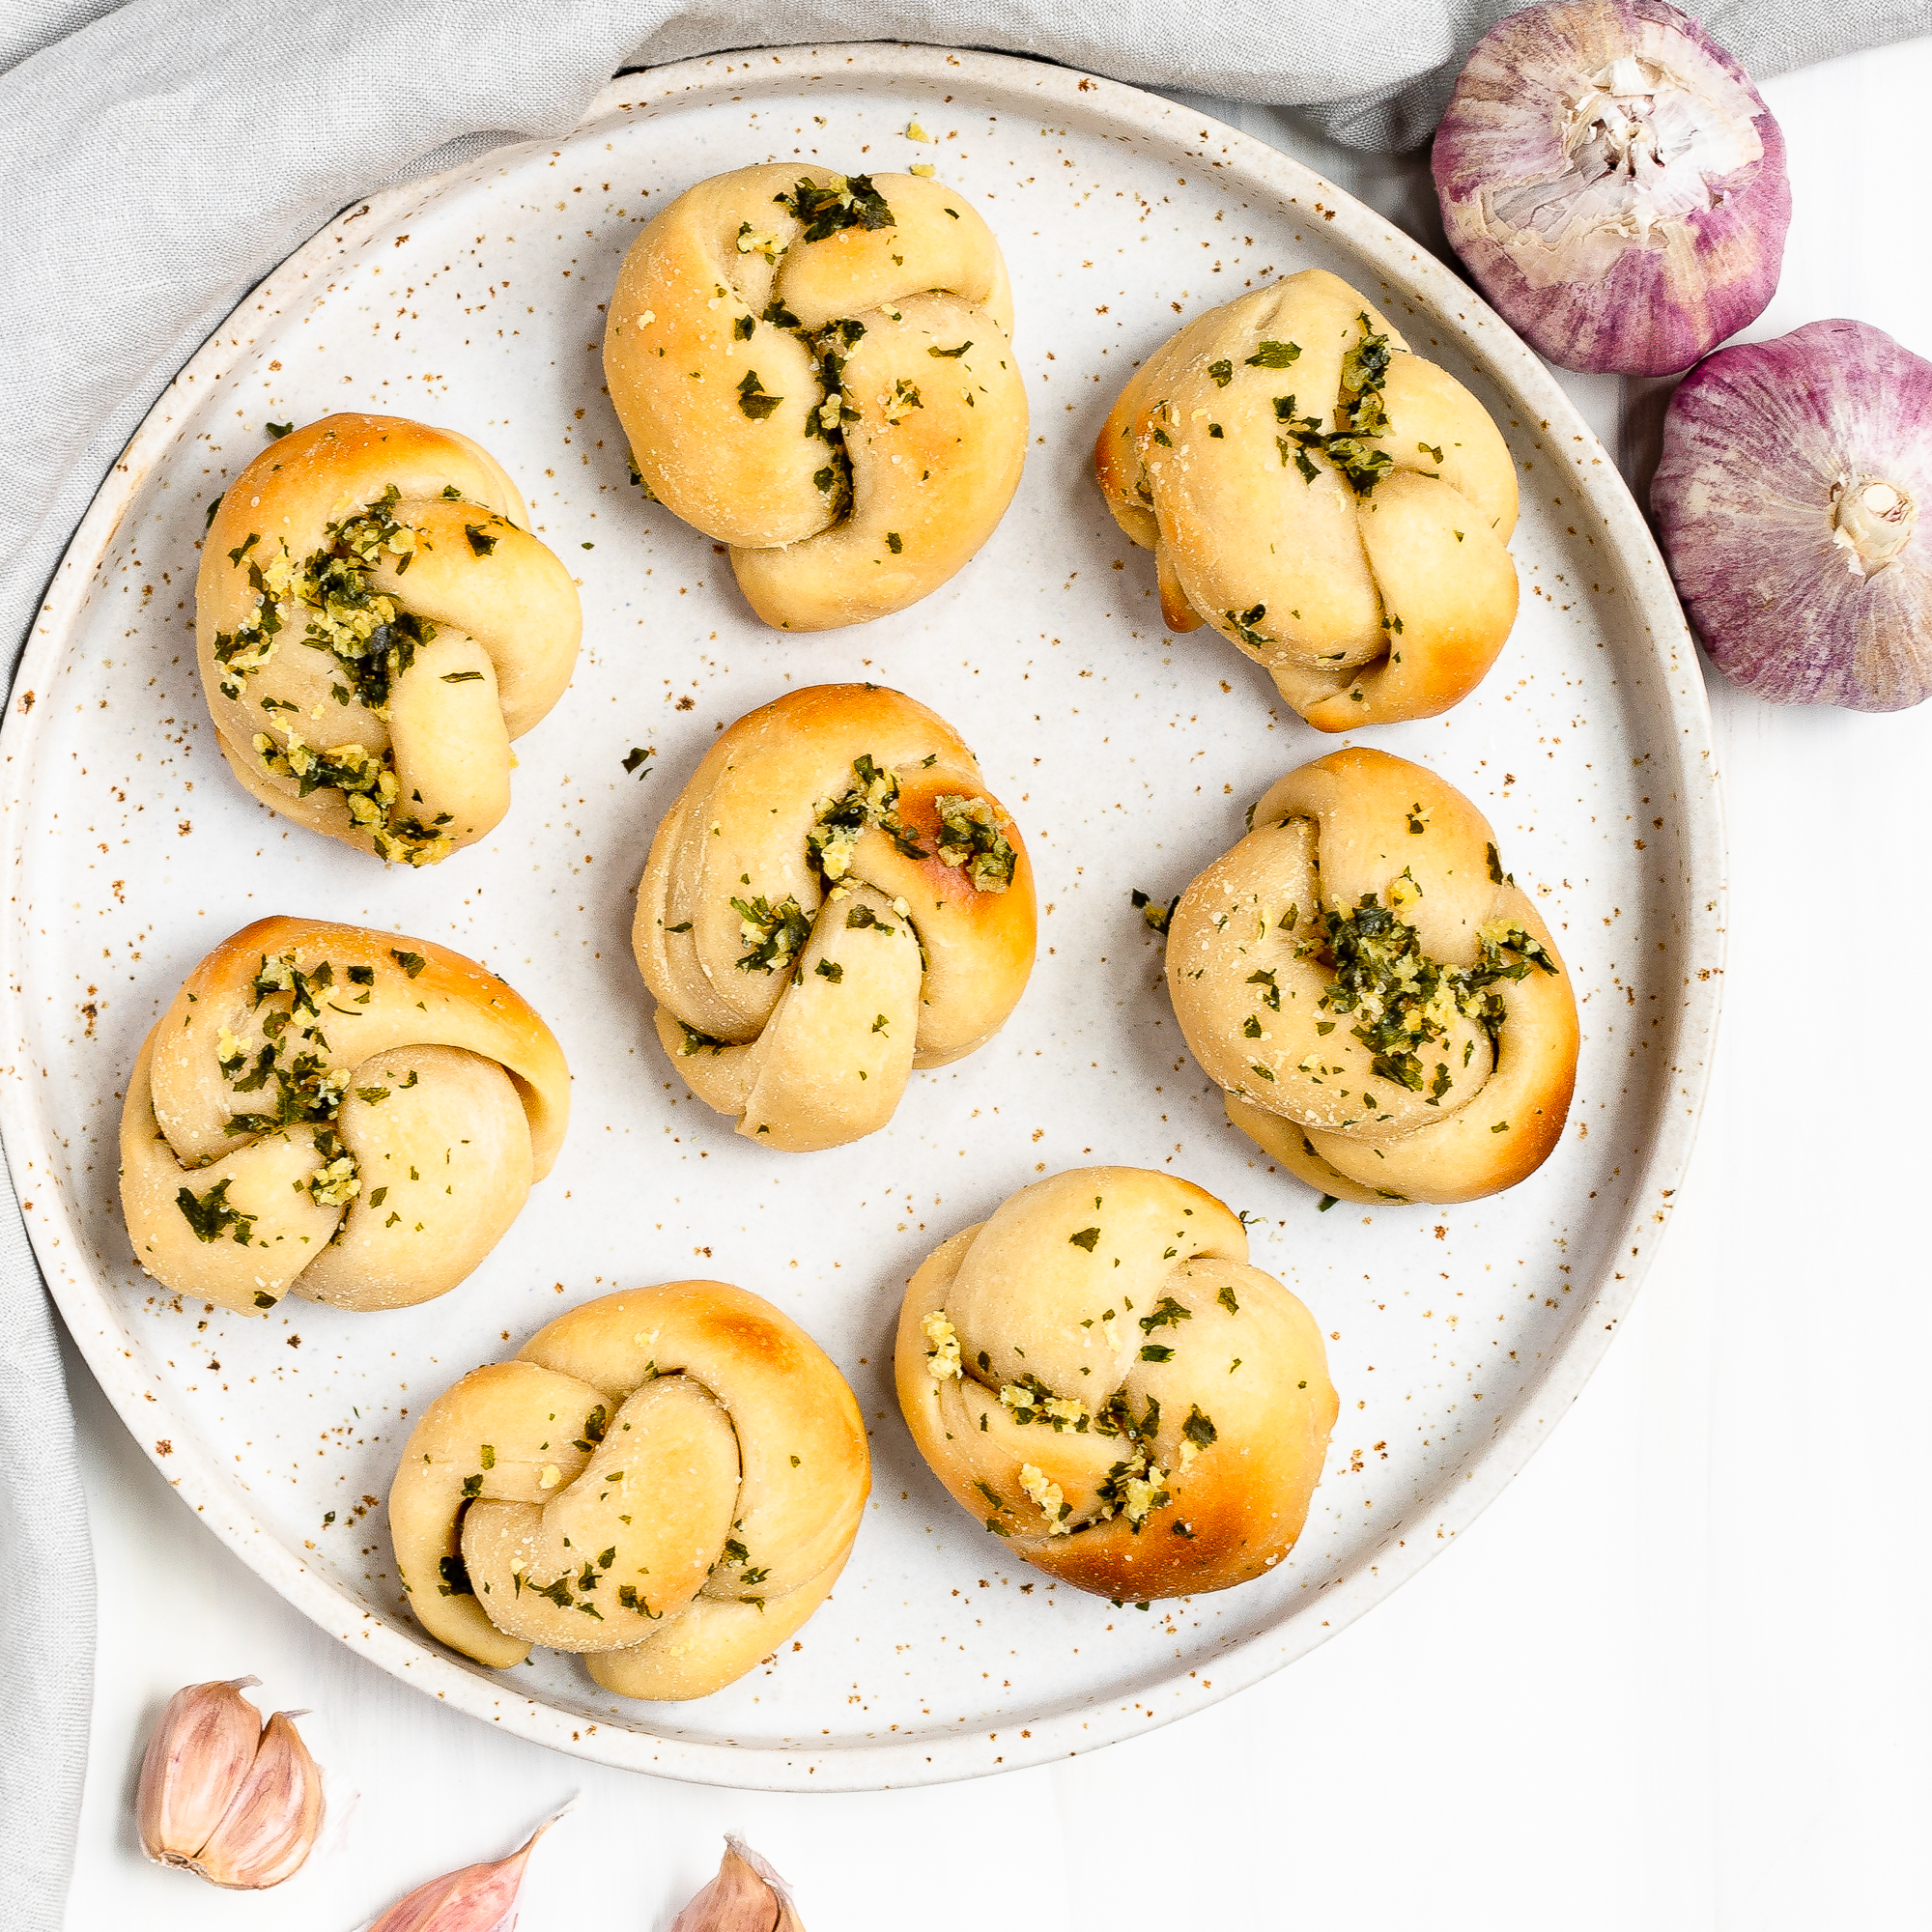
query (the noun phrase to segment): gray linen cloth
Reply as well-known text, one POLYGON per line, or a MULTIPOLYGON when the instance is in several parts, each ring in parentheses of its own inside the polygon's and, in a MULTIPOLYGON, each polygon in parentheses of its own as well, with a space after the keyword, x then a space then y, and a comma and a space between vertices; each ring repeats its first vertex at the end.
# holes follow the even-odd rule
MULTIPOLYGON (((719 0, 323 0, 298 7, 260 0, 14 0, 0 14, 0 638, 11 670, 58 557, 108 468, 166 383, 248 289, 347 203, 384 184, 448 166, 503 139, 565 133, 613 71, 746 45, 902 39, 1028 53, 1193 97, 1301 107, 1327 136, 1357 148, 1405 152, 1428 138, 1468 44, 1516 5, 1505 0, 770 0, 754 19, 719 0)), ((0 1206, 0 1911, 15 1932, 58 1932, 85 1767, 92 1662, 91 1552, 55 1329, 11 1190, 0 1206)), ((1764 75, 1932 29, 1932 0, 1866 0, 1837 8, 1798 0, 1716 0, 1698 12, 1753 72, 1764 75)))

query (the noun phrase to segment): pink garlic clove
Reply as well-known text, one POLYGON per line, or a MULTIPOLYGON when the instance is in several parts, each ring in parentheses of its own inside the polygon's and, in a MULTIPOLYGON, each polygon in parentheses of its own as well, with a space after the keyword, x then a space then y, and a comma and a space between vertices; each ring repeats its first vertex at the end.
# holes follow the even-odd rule
POLYGON ((1866 711, 1898 711, 1932 697, 1932 530, 1919 529, 1919 513, 1932 504, 1932 365, 1878 329, 1852 320, 1812 323, 1774 341, 1727 348, 1706 359, 1677 387, 1665 417, 1662 460, 1651 489, 1651 508, 1671 571, 1704 649, 1729 678, 1772 701, 1830 703, 1866 711))
POLYGON ((299 1869, 319 1834, 325 1805, 321 1775, 292 1722, 296 1713, 273 1713, 263 1732, 252 1765, 195 1861, 213 1884, 230 1889, 264 1889, 280 1883, 299 1869))
POLYGON ((1488 300, 1548 359, 1574 370, 1647 375, 1678 372, 1759 316, 1776 291, 1792 209, 1781 131, 1741 67, 1684 14, 1662 0, 1555 0, 1508 15, 1472 49, 1435 139, 1433 168, 1448 238, 1488 300))
POLYGON ((768 1862, 738 1838, 729 1835, 717 1876, 686 1905, 670 1927, 670 1932, 805 1932, 783 1881, 768 1862))
POLYGON ((261 1713, 241 1692, 260 1683, 254 1676, 185 1687, 173 1695, 148 1740, 139 1778, 136 1816, 144 1848, 151 1861, 185 1864, 205 1845, 253 1764, 262 1731, 261 1713))
POLYGON ((425 1883, 389 1908, 372 1926, 368 1932, 497 1932, 513 1912, 529 1856, 554 1818, 539 1828, 520 1850, 499 1861, 476 1863, 425 1883))
POLYGON ((240 1692, 259 1681, 251 1677, 186 1687, 171 1699, 144 1752, 137 1800, 137 1818, 145 1851, 154 1861, 185 1869, 225 1889, 262 1889, 283 1882, 301 1866, 316 1841, 324 1812, 323 1778, 292 1721, 299 1713, 276 1713, 264 1728, 258 1710, 240 1692))

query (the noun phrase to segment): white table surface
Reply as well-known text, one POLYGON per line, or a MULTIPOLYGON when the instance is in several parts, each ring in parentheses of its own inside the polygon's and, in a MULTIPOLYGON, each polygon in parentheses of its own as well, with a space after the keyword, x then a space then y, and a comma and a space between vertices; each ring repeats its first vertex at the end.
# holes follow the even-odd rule
MULTIPOLYGON (((1932 706, 1891 718, 1764 706, 1712 677, 1731 848, 1730 956, 1715 1090, 1669 1240, 1607 1360, 1546 1448, 1471 1531, 1399 1595, 1286 1673, 1204 1715, 1088 1757, 964 1785, 864 1796, 775 1797, 686 1786, 578 1763, 439 1707, 320 1634, 192 1520, 76 1362, 70 1362, 100 1586, 93 1751, 69 1924, 73 1930, 347 1932, 429 1875, 511 1849, 529 1825, 575 1793, 582 1803, 538 1854, 524 1894, 522 1932, 655 1932, 709 1874, 725 1829, 745 1833, 793 1881, 811 1932, 1088 1923, 1470 1930, 1897 1927, 1932 1923, 1932 1673, 1923 1492, 1932 1272, 1920 1221, 1932 1187, 1932 1115, 1916 1103, 1918 980, 1932 954, 1932 895, 1925 891, 1932 706), (327 1716, 335 1762, 361 1792, 344 1849, 270 1894, 227 1894, 143 1862, 132 1824, 133 1788, 145 1728, 180 1684, 248 1672, 327 1716), (1889 1039, 1863 1037, 1882 1000, 1889 1039)), ((1779 295, 1750 336, 1855 315, 1932 356, 1932 181, 1920 162, 1932 38, 1776 80, 1763 89, 1787 136, 1796 207, 1779 295)), ((1435 213, 1423 167, 1340 154, 1265 109, 1221 111, 1429 236, 1435 213)), ((1566 381, 1613 447, 1621 397, 1613 378, 1566 381)))

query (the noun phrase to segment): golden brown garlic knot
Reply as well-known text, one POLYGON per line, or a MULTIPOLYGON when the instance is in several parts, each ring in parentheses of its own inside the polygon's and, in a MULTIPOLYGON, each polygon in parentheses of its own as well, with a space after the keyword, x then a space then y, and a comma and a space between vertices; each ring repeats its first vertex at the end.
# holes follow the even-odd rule
POLYGON ((1036 1181, 935 1251, 913 1277, 902 1305, 895 1355, 898 1400, 919 1449, 954 1499, 1028 1562, 1082 1588, 1114 1598, 1147 1599, 1231 1587, 1273 1568, 1300 1535, 1337 1408, 1321 1337, 1307 1309, 1274 1278, 1248 1264, 1245 1228, 1221 1201, 1172 1175, 1100 1166, 1036 1181))
POLYGON ((658 1037, 691 1090, 760 1144, 793 1151, 838 1146, 883 1127, 895 1112, 913 1067, 936 1067, 976 1049, 1003 1025, 1024 987, 1034 957, 1036 916, 1031 867, 1017 828, 988 791, 971 751, 938 716, 901 694, 875 686, 824 686, 795 692, 741 719, 714 743, 657 831, 639 888, 633 939, 640 973, 657 1000, 658 1037))
POLYGON ((1517 576, 1507 546, 1518 513, 1513 460, 1483 406, 1445 371, 1413 353, 1380 313, 1334 274, 1311 269, 1208 313, 1173 336, 1125 385, 1095 442, 1096 476, 1119 524, 1137 545, 1155 551, 1163 621, 1179 633, 1208 623, 1268 670, 1284 696, 1310 724, 1329 732, 1435 714, 1463 699, 1484 676, 1507 639, 1518 605, 1517 576))
POLYGON ((1360 1203, 1466 1201, 1526 1179, 1557 1145, 1573 1091, 1579 1037, 1574 990, 1550 934, 1531 900, 1504 871, 1488 823, 1464 797, 1428 769, 1373 750, 1334 752, 1278 781, 1255 808, 1252 831, 1183 892, 1169 923, 1166 975, 1187 1046, 1224 1094, 1228 1118, 1288 1170, 1322 1192, 1360 1203))
POLYGON ((277 812, 384 859, 429 865, 486 836, 508 810, 513 740, 535 726, 561 696, 574 666, 582 623, 576 589, 559 559, 525 528, 525 504, 504 470, 468 437, 393 417, 345 413, 287 434, 257 457, 221 497, 205 544, 197 585, 197 656, 221 749, 244 788, 277 812))
POLYGON ((998 244, 978 213, 951 186, 908 175, 840 176, 819 167, 761 165, 720 176, 688 190, 643 230, 629 251, 612 297, 604 351, 607 381, 643 485, 671 511, 730 550, 738 583, 758 615, 776 627, 812 632, 897 612, 940 586, 970 559, 996 526, 1016 488, 1027 445, 1028 410, 1011 346, 1011 292, 998 244))
POLYGON ((509 1362, 475 1369, 432 1404, 407 1444, 388 1501, 398 1568, 419 1623, 441 1641, 495 1669, 521 1663, 534 1643, 586 1655, 593 1679, 617 1694, 662 1701, 699 1697, 732 1681, 799 1629, 829 1593, 847 1558, 869 1486, 869 1457, 856 1401, 836 1368, 804 1331, 757 1295, 718 1281, 688 1281, 603 1296, 549 1323, 509 1362))
POLYGON ((555 1037, 517 992, 474 962, 429 942, 322 922, 277 917, 257 922, 219 946, 189 976, 144 1043, 129 1079, 121 1130, 122 1204, 137 1262, 167 1288, 243 1313, 269 1309, 286 1293, 358 1311, 409 1305, 448 1292, 477 1266, 520 1213, 531 1185, 549 1172, 564 1136, 570 1077, 555 1037))

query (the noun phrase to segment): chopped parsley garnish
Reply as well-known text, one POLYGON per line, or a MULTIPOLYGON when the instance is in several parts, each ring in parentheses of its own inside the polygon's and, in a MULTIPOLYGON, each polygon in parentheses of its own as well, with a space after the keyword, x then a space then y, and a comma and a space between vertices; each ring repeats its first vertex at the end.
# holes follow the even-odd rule
POLYGON ((1286 368, 1298 358, 1301 352, 1298 344, 1265 339, 1260 343, 1257 353, 1246 359, 1246 365, 1273 369, 1286 368))
POLYGON ((762 421, 773 413, 783 399, 781 395, 772 394, 764 391, 756 371, 748 371, 738 386, 739 407, 744 414, 751 419, 762 421))
POLYGON ((1142 912, 1144 923, 1152 931, 1163 935, 1168 931, 1180 895, 1177 894, 1164 908, 1138 888, 1130 892, 1130 904, 1142 912))
POLYGON ((841 982, 843 976, 842 964, 827 959, 820 959, 815 968, 816 975, 835 984, 841 982))
POLYGON ((869 753, 864 753, 851 764, 857 782, 841 798, 820 802, 807 836, 808 853, 829 885, 839 881, 849 870, 853 849, 863 832, 873 825, 882 829, 904 856, 920 860, 929 856, 914 835, 897 817, 896 807, 900 788, 896 775, 879 767, 869 753))
POLYGON ((754 970, 770 974, 788 965, 810 936, 810 923, 794 896, 788 895, 775 907, 763 895, 750 900, 733 896, 729 903, 741 918, 741 936, 748 951, 735 962, 741 970, 754 970))
POLYGON ((1080 1247, 1091 1254, 1094 1251, 1101 1233, 1099 1226, 1093 1226, 1086 1229, 1070 1234, 1068 1237, 1069 1244, 1080 1247))
POLYGON ((203 1197, 196 1197, 187 1186, 182 1187, 177 1196, 177 1205, 197 1238, 204 1243, 213 1243, 232 1228, 234 1240, 244 1247, 248 1244, 256 1217, 244 1214, 228 1203, 227 1196, 232 1178, 223 1178, 203 1197))
MULTIPOLYGON (((1425 1091, 1425 1070, 1420 1049, 1446 1037, 1457 1014, 1479 1024, 1494 1046, 1506 1018, 1499 985, 1520 980, 1534 967, 1554 976, 1558 969, 1547 949, 1520 926, 1497 921, 1480 930, 1478 963, 1467 968, 1443 965, 1425 954, 1415 929, 1370 892, 1348 913, 1329 911, 1318 916, 1318 940, 1304 943, 1335 975, 1320 1003, 1337 1014, 1356 1016, 1351 1035, 1372 1052, 1372 1072, 1416 1094, 1425 1091)), ((1431 1104, 1437 1103, 1453 1083, 1442 1062, 1430 1088, 1431 1104)))
POLYGON ((976 891, 1003 894, 1010 886, 1018 856, 1006 837, 990 805, 983 799, 942 793, 934 802, 942 823, 936 855, 950 867, 965 867, 976 891))
POLYGON ((465 528, 468 541, 472 553, 478 556, 487 556, 493 553, 500 540, 497 535, 476 525, 466 525, 465 528))
POLYGON ((1233 365, 1231 359, 1223 358, 1208 365, 1208 373, 1217 385, 1225 388, 1233 379, 1233 365))
POLYGON ((1394 462, 1387 450, 1373 446, 1389 428, 1381 394, 1392 352, 1387 336, 1375 331, 1365 311, 1359 318, 1363 335, 1344 355, 1333 432, 1322 433, 1319 415, 1296 415, 1294 396, 1277 397, 1273 404, 1285 433, 1276 439, 1284 466, 1292 461, 1312 485, 1320 473, 1312 454, 1322 454, 1358 496, 1367 497, 1394 462))
POLYGON ((424 956, 416 952, 397 951, 392 949, 389 955, 403 968, 408 978, 412 980, 419 976, 426 966, 427 962, 424 956))
POLYGON ((1266 614, 1265 603, 1257 603, 1245 611, 1237 612, 1231 609, 1224 612, 1224 616, 1235 630, 1240 641, 1256 649, 1264 649, 1273 641, 1255 628, 1266 614))
POLYGON ((891 210, 867 174, 850 176, 835 175, 825 186, 801 177, 790 195, 781 193, 773 198, 804 225, 803 241, 815 243, 851 227, 875 230, 897 225, 891 210))
MULTIPOLYGON (((633 747, 629 753, 621 761, 622 767, 627 774, 639 773, 639 769, 652 754, 652 750, 645 748, 633 747)), ((639 776, 647 776, 649 772, 645 771, 639 776)))

